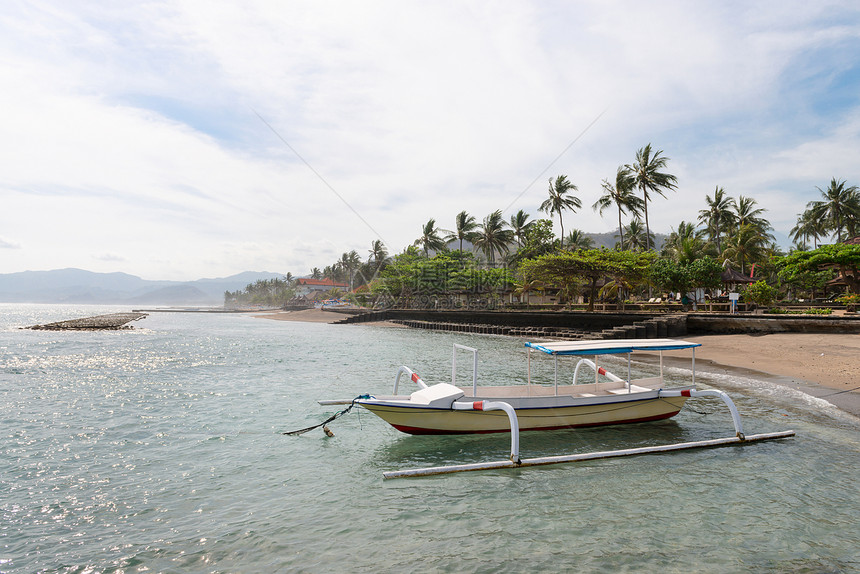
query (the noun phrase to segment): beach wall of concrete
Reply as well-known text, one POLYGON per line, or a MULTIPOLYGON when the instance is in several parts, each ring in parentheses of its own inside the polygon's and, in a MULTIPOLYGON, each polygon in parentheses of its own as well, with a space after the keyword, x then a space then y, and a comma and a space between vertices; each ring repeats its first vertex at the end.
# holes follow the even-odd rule
POLYGON ((586 334, 603 338, 647 338, 682 337, 688 335, 755 333, 860 333, 860 316, 798 316, 746 315, 692 313, 655 314, 633 313, 543 312, 453 311, 390 309, 356 315, 340 322, 351 323, 382 321, 393 321, 413 328, 484 333, 539 336, 580 337, 586 334))
POLYGON ((727 315, 687 314, 687 331, 691 334, 717 334, 770 333, 860 333, 860 317, 852 316, 784 316, 762 315, 727 315))

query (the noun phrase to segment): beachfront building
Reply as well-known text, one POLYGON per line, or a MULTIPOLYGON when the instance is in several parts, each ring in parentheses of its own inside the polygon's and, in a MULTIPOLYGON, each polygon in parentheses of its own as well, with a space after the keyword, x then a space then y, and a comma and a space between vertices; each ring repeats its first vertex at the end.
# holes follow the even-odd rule
POLYGON ((339 289, 345 293, 349 291, 349 285, 342 283, 338 283, 330 279, 298 278, 295 284, 296 296, 302 298, 309 300, 314 300, 318 299, 317 295, 323 294, 334 289, 339 289))

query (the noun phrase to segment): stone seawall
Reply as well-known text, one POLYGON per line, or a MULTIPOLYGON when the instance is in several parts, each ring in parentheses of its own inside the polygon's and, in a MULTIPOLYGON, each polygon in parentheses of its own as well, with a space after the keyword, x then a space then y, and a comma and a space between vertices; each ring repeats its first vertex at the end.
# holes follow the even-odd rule
POLYGON ((543 338, 575 339, 594 338, 602 339, 683 337, 689 333, 697 335, 749 333, 860 333, 860 317, 847 316, 799 316, 790 317, 759 315, 742 315, 691 313, 658 314, 626 313, 455 311, 407 310, 391 309, 364 313, 345 319, 339 323, 356 323, 380 321, 389 321, 413 328, 543 338))
POLYGON ((353 323, 387 321, 402 324, 409 327, 437 330, 505 335, 538 338, 580 339, 591 338, 649 338, 680 337, 686 335, 686 316, 682 314, 643 314, 568 312, 518 312, 468 311, 437 311, 392 309, 367 313, 345 319, 339 323, 353 323))
POLYGON ((836 333, 855 334, 860 333, 860 317, 846 316, 796 316, 792 317, 760 315, 724 315, 690 314, 687 317, 687 329, 690 334, 704 335, 711 334, 778 333, 836 333))

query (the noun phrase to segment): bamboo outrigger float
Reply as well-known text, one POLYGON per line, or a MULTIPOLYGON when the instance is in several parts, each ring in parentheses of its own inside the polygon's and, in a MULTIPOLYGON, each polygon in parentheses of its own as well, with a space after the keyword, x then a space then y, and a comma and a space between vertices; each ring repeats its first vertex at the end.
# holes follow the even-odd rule
POLYGON ((723 446, 790 437, 794 431, 745 436, 737 408, 727 394, 718 390, 697 390, 695 383, 695 343, 668 339, 569 341, 524 344, 528 350, 528 376, 526 385, 478 387, 477 349, 454 344, 452 364, 452 382, 429 386, 408 367, 401 366, 396 375, 393 394, 388 396, 365 395, 352 400, 319 401, 323 405, 356 404, 370 411, 401 431, 411 434, 454 434, 511 432, 511 451, 509 460, 388 472, 382 474, 386 478, 429 475, 498 468, 515 468, 697 448, 723 446), (688 398, 711 397, 721 399, 730 411, 736 436, 719 439, 619 450, 528 459, 520 459, 519 434, 521 430, 537 431, 644 422, 671 418, 681 411, 688 398), (691 382, 665 388, 662 352, 689 348, 692 352, 691 382), (641 351, 660 352, 659 375, 632 379, 632 353, 641 351), (554 358, 554 379, 551 385, 535 384, 532 379, 532 350, 554 358), (456 387, 457 351, 471 352, 473 356, 473 379, 471 389, 456 387), (599 355, 627 355, 627 378, 612 374, 598 364, 599 355), (558 358, 566 356, 579 357, 571 384, 559 384, 558 358), (420 388, 408 395, 397 394, 404 373, 420 388), (580 371, 583 366, 593 373, 586 383, 581 381, 580 371))

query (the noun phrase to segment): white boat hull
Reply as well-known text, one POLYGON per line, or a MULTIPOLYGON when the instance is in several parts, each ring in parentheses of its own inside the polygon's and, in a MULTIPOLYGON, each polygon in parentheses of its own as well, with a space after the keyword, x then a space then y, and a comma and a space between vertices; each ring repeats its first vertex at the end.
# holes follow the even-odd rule
MULTIPOLYGON (((635 393, 609 397, 577 398, 567 396, 513 399, 508 397, 502 399, 512 405, 519 421, 519 430, 550 430, 643 422, 667 419, 677 415, 688 398, 683 396, 667 398, 658 397, 655 392, 635 393)), ((410 434, 461 434, 510 432, 510 423, 507 415, 500 411, 468 410, 464 411, 407 404, 409 400, 384 400, 372 398, 355 401, 360 405, 401 431, 410 434)), ((480 400, 470 398, 465 401, 480 400)))

